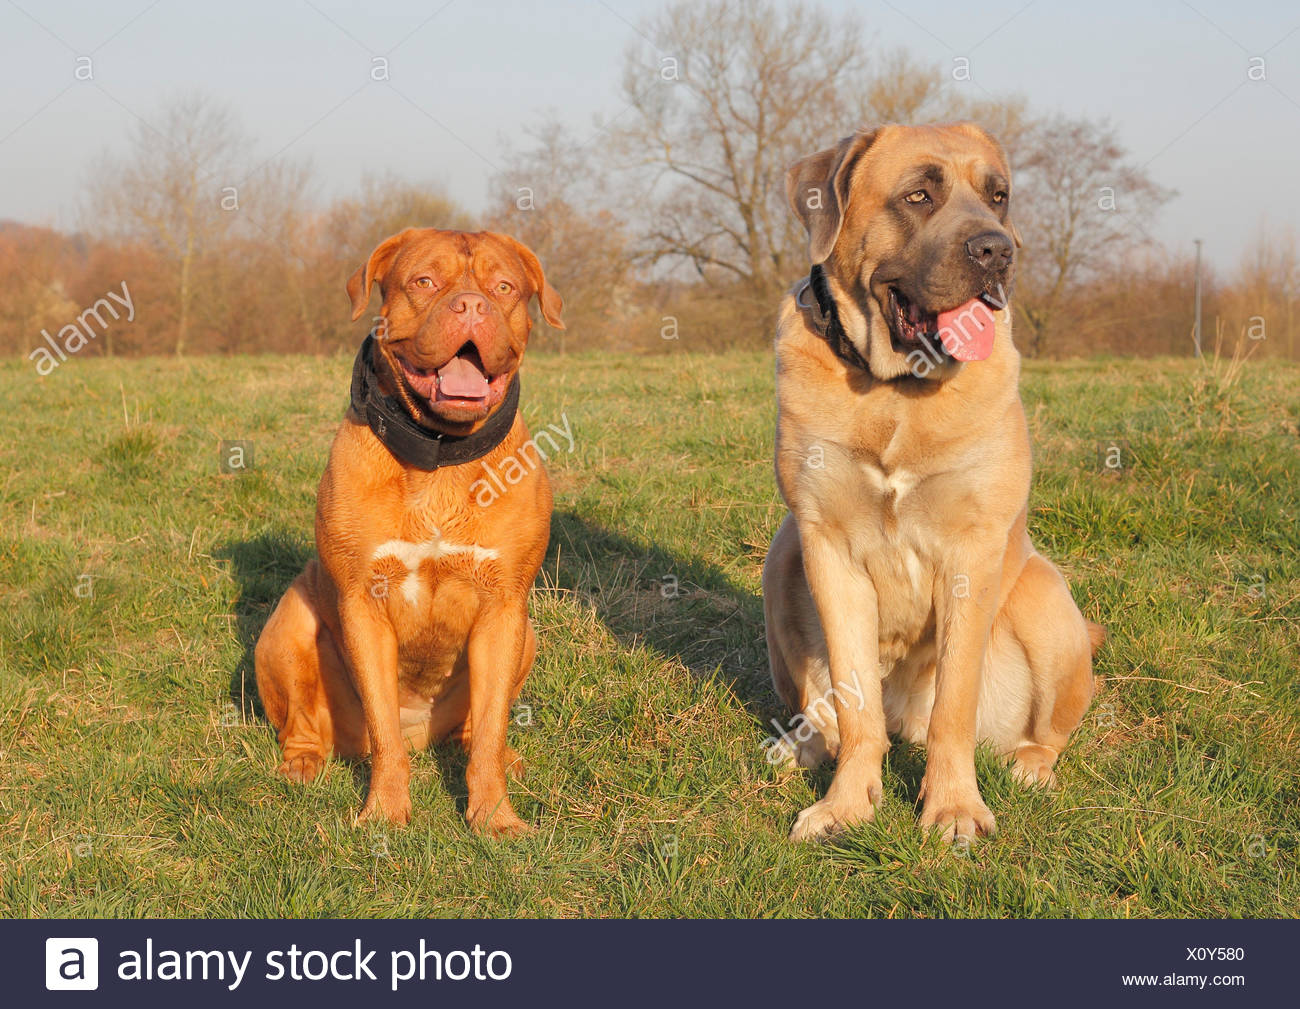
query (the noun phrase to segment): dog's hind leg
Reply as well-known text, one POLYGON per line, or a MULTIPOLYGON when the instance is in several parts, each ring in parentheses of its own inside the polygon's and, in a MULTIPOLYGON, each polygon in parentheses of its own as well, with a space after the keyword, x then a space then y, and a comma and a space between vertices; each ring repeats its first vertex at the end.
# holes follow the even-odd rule
POLYGON ((261 634, 255 649, 256 678, 263 708, 275 729, 283 757, 278 772, 289 780, 304 783, 316 779, 329 755, 360 756, 368 750, 362 708, 329 630, 320 618, 313 593, 318 573, 318 561, 312 560, 283 596, 261 634))
POLYGON ((1031 554, 998 619, 1008 621, 1028 663, 1030 702, 1028 722, 1012 753, 1014 777, 1026 784, 1053 787, 1056 782, 1053 766, 1088 707, 1093 694, 1092 655, 1105 633, 1101 628, 1086 621, 1078 609, 1059 570, 1039 554, 1031 554))

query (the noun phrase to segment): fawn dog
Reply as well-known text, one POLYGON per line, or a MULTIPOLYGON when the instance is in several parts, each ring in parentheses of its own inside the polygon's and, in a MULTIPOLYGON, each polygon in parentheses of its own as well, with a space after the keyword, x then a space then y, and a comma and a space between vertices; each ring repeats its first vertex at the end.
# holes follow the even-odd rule
POLYGON ((837 771, 825 796, 798 815, 790 836, 797 840, 818 839, 872 817, 881 798, 882 764, 890 732, 928 747, 920 823, 951 838, 993 834, 996 824, 976 785, 976 741, 986 741, 1013 759, 1016 778, 1032 783, 1053 784, 1053 764, 1092 699, 1091 657, 1104 632, 1083 619, 1058 568, 1034 549, 1025 531, 1031 467, 1029 437, 1018 388, 1019 362, 1007 307, 1018 239, 1010 219, 1011 175, 999 144, 973 124, 936 127, 887 126, 860 132, 793 165, 786 179, 789 202, 808 232, 812 270, 782 302, 777 333, 777 480, 790 511, 773 540, 762 579, 771 673, 778 694, 798 717, 795 738, 782 741, 786 755, 805 767, 837 757, 837 771))

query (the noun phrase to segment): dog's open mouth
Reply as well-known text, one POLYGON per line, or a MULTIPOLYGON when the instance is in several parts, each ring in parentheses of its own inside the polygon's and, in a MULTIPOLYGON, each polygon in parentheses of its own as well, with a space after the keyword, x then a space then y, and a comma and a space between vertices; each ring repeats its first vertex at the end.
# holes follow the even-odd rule
POLYGON ((904 347, 915 344, 933 341, 937 336, 938 329, 937 314, 924 311, 897 288, 891 286, 888 290, 888 313, 891 329, 899 344, 904 347))
POLYGON ((402 358, 400 354, 395 355, 408 386, 419 396, 431 404, 442 404, 473 409, 492 405, 501 399, 507 383, 508 375, 489 376, 478 350, 473 343, 467 342, 453 357, 437 369, 417 368, 402 358))
POLYGON ((892 286, 888 290, 888 310, 886 314, 896 349, 905 352, 925 345, 958 361, 985 360, 991 352, 995 335, 994 313, 984 296, 978 296, 952 309, 936 312, 926 311, 897 288, 892 286))

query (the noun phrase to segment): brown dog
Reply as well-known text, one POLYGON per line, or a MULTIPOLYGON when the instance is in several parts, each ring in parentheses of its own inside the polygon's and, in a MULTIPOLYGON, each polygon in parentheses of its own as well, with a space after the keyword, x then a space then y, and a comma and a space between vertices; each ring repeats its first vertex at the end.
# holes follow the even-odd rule
POLYGON ((410 229, 383 241, 347 284, 355 321, 366 309, 374 282, 381 285, 383 303, 375 334, 363 346, 354 370, 351 406, 335 438, 318 493, 315 529, 318 553, 281 599, 255 646, 258 690, 283 752, 280 774, 299 783, 315 779, 329 755, 373 758, 369 792, 359 818, 406 823, 410 816, 408 747, 455 736, 468 749, 466 818, 475 830, 501 836, 527 829, 509 805, 506 766, 518 771, 517 756, 505 745, 509 709, 531 668, 537 643, 527 613, 528 594, 547 547, 552 500, 549 483, 518 408, 517 374, 530 331, 529 300, 536 295, 545 320, 560 327, 561 297, 548 285, 536 256, 519 242, 499 234, 410 229), (474 488, 505 464, 514 479, 501 495, 474 488))
POLYGON ((778 421, 776 466, 779 485, 791 512, 773 540, 762 577, 772 680, 796 719, 771 748, 807 767, 837 755, 838 769, 826 795, 799 815, 790 836, 813 840, 872 817, 881 797, 882 760, 891 732, 928 747, 921 825, 940 828, 948 839, 994 833, 995 822, 977 787, 974 758, 977 739, 1012 758, 1017 779, 1051 785, 1055 760, 1090 702, 1091 652, 1103 633, 1081 616, 1059 571, 1033 548, 1025 532, 1031 454, 1007 299, 1014 272, 1016 236, 1009 218, 1011 176, 1000 146, 976 126, 888 127, 861 132, 792 166, 786 180, 791 206, 808 231, 812 270, 781 306, 777 340, 778 421))

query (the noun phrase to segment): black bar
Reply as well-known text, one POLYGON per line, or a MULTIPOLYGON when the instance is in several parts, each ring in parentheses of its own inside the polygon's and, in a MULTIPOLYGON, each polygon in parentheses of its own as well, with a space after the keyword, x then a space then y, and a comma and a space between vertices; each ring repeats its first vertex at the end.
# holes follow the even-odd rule
MULTIPOLYGON (((338 921, 128 921, 0 920, 5 983, 0 998, 7 1004, 172 1006, 347 1005, 520 1005, 524 1003, 672 1007, 676 1005, 837 1007, 882 1005, 882 999, 909 999, 909 1004, 1162 1005, 1294 1005, 1300 931, 1294 921, 338 921), (46 990, 47 939, 92 938, 98 940, 98 986, 95 992, 46 990), (339 974, 354 974, 357 946, 375 979, 291 980, 291 973, 318 975, 329 953, 339 974), (426 977, 399 978, 417 964, 423 940, 426 977), (173 966, 193 974, 187 981, 159 978, 173 966), (1124 984, 1123 976, 1157 978, 1157 984, 1124 984), (1206 987, 1169 981, 1205 976, 1206 987), (1217 987, 1211 978, 1243 979, 1241 984, 1217 987), (154 977, 134 980, 135 966, 154 977), (285 978, 268 981, 280 965, 285 978), (213 952, 207 959, 185 953, 213 952)), ((66 942, 52 944, 54 963, 76 975, 79 957, 66 942)))

